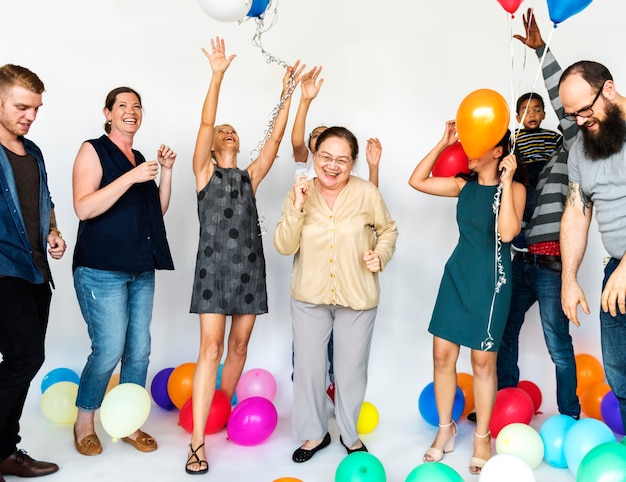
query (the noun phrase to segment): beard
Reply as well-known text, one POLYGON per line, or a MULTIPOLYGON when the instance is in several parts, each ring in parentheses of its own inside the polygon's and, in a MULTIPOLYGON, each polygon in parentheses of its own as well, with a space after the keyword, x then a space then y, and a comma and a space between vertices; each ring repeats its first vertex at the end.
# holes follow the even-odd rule
POLYGON ((595 120, 598 124, 598 129, 595 133, 588 130, 583 127, 582 129, 584 152, 592 160, 598 160, 605 159, 618 152, 622 149, 626 141, 626 128, 625 117, 623 112, 619 105, 612 103, 607 106, 605 119, 601 121, 595 120))

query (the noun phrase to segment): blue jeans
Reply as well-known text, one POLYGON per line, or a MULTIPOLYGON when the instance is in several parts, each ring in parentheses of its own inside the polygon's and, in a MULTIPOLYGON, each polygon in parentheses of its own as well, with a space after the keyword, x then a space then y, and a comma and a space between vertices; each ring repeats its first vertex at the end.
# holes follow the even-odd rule
POLYGON ((503 337, 498 354, 497 363, 498 389, 517 386, 520 374, 518 365, 519 345, 519 334, 524 322, 526 312, 535 302, 539 303, 540 316, 546 344, 556 370, 557 404, 560 413, 578 418, 580 414, 580 404, 576 393, 577 383, 575 357, 569 329, 569 322, 562 310, 560 295, 561 287, 561 274, 557 271, 543 266, 527 263, 521 259, 514 259, 512 263, 512 296, 511 305, 503 337))
POLYGON ((84 411, 94 411, 100 407, 113 371, 121 359, 120 383, 134 383, 145 387, 151 344, 150 327, 153 304, 155 281, 154 271, 138 273, 100 270, 78 266, 74 272, 74 285, 81 311, 87 325, 90 338, 92 351, 82 372, 76 404, 78 408, 84 411))
MULTIPOLYGON (((617 315, 614 317, 600 309, 601 337, 602 355, 604 368, 607 380, 612 390, 619 401, 621 418, 625 429, 626 429, 626 315, 620 313, 618 308, 617 315)), ((608 279, 618 265, 620 261, 612 257, 605 268, 605 274, 602 286, 604 288, 608 279)))

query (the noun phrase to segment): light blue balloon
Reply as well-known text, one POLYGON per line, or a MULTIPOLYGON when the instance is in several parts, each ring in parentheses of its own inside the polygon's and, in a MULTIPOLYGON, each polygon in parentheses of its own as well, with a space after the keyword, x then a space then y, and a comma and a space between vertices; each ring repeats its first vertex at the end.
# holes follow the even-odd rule
POLYGON ((52 370, 43 377, 41 384, 41 389, 42 395, 45 391, 45 390, 55 383, 65 381, 74 383, 79 384, 80 380, 80 376, 74 371, 68 368, 57 368, 52 370))
POLYGON ((576 421, 566 433, 564 441, 564 452, 568 467, 571 473, 576 477, 579 466, 583 458, 594 448, 602 444, 612 442, 616 442, 616 438, 613 432, 604 422, 591 418, 587 418, 576 421))
POLYGON ((562 468, 567 468, 567 462, 565 457, 563 444, 567 431, 575 424, 576 420, 569 416, 560 414, 548 418, 542 425, 539 431, 539 434, 544 444, 544 460, 553 467, 562 468))
POLYGON ((547 0, 548 9, 550 18, 555 26, 563 21, 580 12, 593 2, 590 0, 547 0))

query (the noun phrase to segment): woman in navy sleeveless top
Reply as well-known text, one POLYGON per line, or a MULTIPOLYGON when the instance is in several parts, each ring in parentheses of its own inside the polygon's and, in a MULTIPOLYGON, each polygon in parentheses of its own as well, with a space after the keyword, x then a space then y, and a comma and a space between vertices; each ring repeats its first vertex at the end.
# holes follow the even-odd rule
MULTIPOLYGON (((94 428, 94 412, 100 407, 113 371, 121 360, 120 383, 134 383, 145 387, 150 351, 150 330, 156 269, 174 269, 166 235, 163 217, 168 208, 171 192, 172 168, 177 154, 162 144, 157 151, 157 160, 146 161, 140 152, 132 148, 134 136, 143 121, 140 94, 127 87, 120 87, 108 93, 104 110, 106 135, 83 143, 77 155, 73 170, 73 197, 75 210, 80 220, 73 262, 74 284, 79 304, 89 332, 92 350, 82 373, 77 398, 78 415, 74 428, 75 448, 83 455, 97 455, 103 450, 94 428), (159 185, 154 181, 159 174, 159 185)), ((121 439, 144 453, 157 449, 156 440, 139 429, 121 439)))

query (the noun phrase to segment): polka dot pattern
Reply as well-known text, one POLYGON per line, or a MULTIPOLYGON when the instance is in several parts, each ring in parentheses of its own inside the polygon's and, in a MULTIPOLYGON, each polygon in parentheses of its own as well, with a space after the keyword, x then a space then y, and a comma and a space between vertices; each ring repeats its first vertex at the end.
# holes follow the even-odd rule
POLYGON ((216 166, 214 174, 205 188, 197 194, 200 232, 190 313, 257 314, 267 313, 266 270, 255 199, 247 170, 221 168, 216 166))

